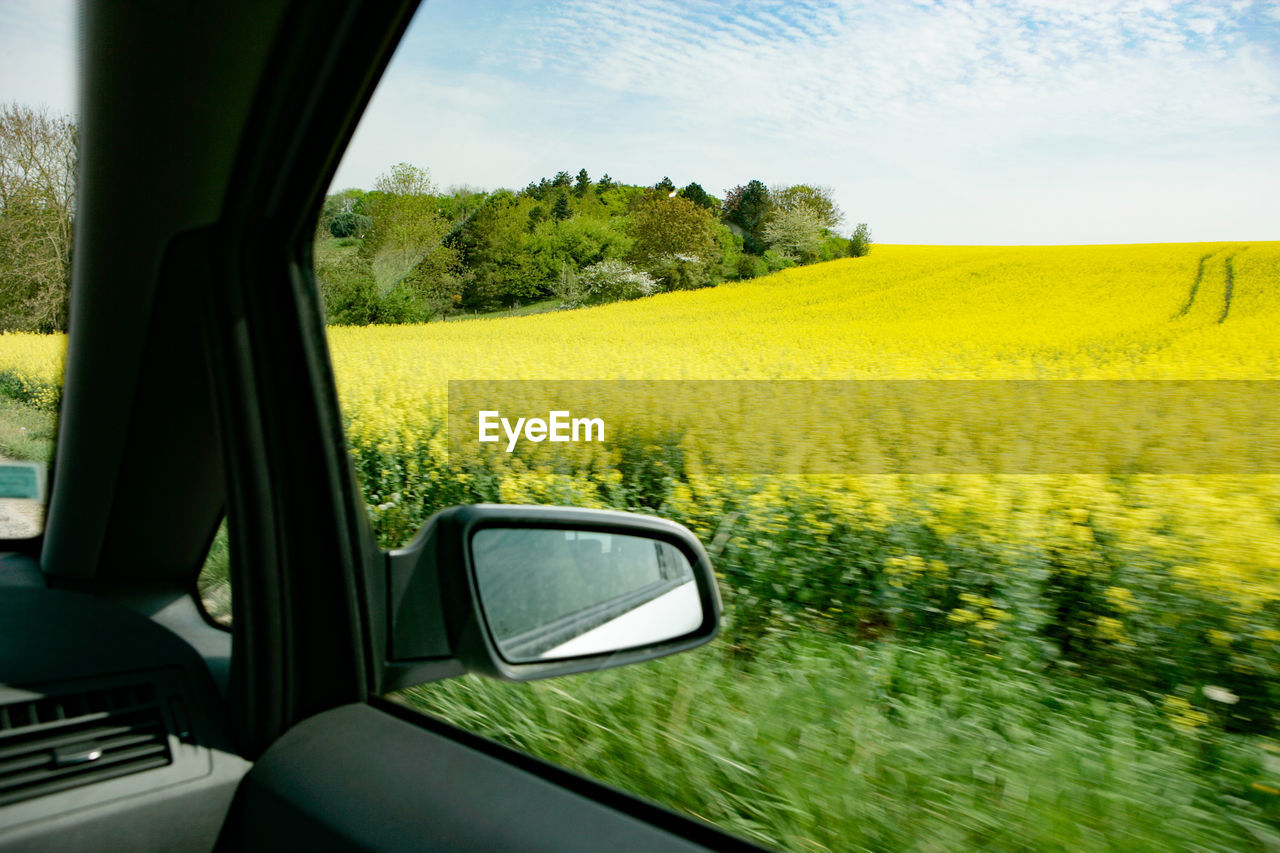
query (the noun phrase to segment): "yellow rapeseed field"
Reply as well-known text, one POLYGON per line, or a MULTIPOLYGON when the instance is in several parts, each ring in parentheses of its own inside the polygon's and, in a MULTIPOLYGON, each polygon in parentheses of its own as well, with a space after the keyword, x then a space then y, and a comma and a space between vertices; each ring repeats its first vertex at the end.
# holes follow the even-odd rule
MULTIPOLYGON (((449 503, 478 499, 643 507, 685 521, 707 541, 719 540, 718 563, 742 641, 784 612, 844 631, 953 632, 992 654, 1022 636, 1052 637, 1064 653, 1130 679, 1160 678, 1163 691, 1183 682, 1228 682, 1254 694, 1255 713, 1274 713, 1280 695, 1280 477, 1234 467, 1229 477, 1180 468, 1133 470, 953 471, 911 476, 853 471, 804 477, 765 476, 768 468, 718 470, 697 462, 689 446, 659 431, 627 448, 584 452, 559 469, 520 458, 448 461, 447 383, 458 380, 1275 380, 1280 378, 1280 242, 1050 247, 877 246, 868 256, 780 272, 766 278, 577 311, 424 325, 330 329, 331 350, 355 462, 383 544, 403 542, 430 512, 449 503)), ((60 339, 26 335, 0 335, 0 379, 35 402, 47 401, 61 374, 60 339)), ((1222 433, 1220 422, 1206 441, 1234 459, 1256 449, 1264 462, 1277 454, 1256 429, 1222 433)), ((994 433, 1003 413, 998 409, 984 419, 946 425, 948 447, 994 433)), ((636 412, 658 409, 663 400, 642 397, 629 403, 636 412)), ((1267 385, 1257 385, 1245 403, 1273 400, 1267 385)), ((1161 430, 1159 413, 1137 431, 1161 430)))
MULTIPOLYGON (((375 523, 388 543, 408 536, 426 512, 458 496, 436 486, 457 472, 445 470, 445 402, 449 380, 590 379, 916 380, 920 379, 1127 380, 1275 380, 1280 374, 1280 243, 1037 247, 878 246, 869 256, 790 270, 763 279, 580 311, 409 327, 333 328, 330 345, 375 523)), ((601 453, 566 470, 488 458, 486 485, 471 495, 505 501, 648 507, 688 523, 707 541, 727 534, 719 566, 732 600, 753 602, 734 622, 741 630, 794 608, 852 631, 888 620, 900 632, 940 630, 929 614, 943 613, 941 626, 994 653, 1006 639, 1047 633, 1099 666, 1140 678, 1143 670, 1167 668, 1170 681, 1264 679, 1271 702, 1280 696, 1273 674, 1280 623, 1280 477, 1232 469, 1233 476, 1205 476, 1175 468, 1163 474, 1056 470, 1019 474, 769 477, 706 469, 662 442, 647 447, 656 463, 638 474, 635 455, 601 453)), ((660 408, 664 400, 632 400, 634 409, 660 408)))

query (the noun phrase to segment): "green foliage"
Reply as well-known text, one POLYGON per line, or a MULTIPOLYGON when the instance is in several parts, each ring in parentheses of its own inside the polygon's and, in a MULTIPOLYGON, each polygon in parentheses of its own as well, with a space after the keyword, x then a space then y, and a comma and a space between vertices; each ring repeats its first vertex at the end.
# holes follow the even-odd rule
POLYGON ((561 275, 553 289, 556 296, 562 300, 561 307, 566 309, 617 301, 634 299, 651 295, 658 291, 658 282, 646 272, 638 270, 619 260, 611 259, 595 263, 576 273, 567 263, 563 268, 561 275))
POLYGON ((47 462, 53 459, 56 440, 57 411, 37 407, 10 397, 5 379, 0 375, 0 456, 18 460, 47 462))
MULTIPOLYGON (((375 191, 365 196, 364 203, 372 222, 372 234, 361 244, 361 255, 367 260, 376 286, 380 322, 409 322, 434 316, 452 308, 458 300, 457 252, 444 242, 453 225, 442 213, 428 171, 402 162, 377 179, 375 191)), ((362 290, 356 295, 356 304, 364 306, 367 302, 362 290)))
POLYGON ((447 274, 430 281, 420 280, 425 268, 416 269, 386 289, 379 287, 371 260, 361 246, 345 247, 343 241, 335 240, 331 246, 317 248, 314 258, 314 268, 328 323, 335 325, 357 325, 423 322, 447 312, 455 307, 456 278, 447 274))
POLYGON ((711 264, 716 255, 717 235, 714 221, 707 210, 684 198, 667 196, 655 190, 639 200, 630 215, 629 230, 635 241, 631 254, 634 261, 657 279, 664 290, 688 289, 705 286, 711 282, 711 264))
POLYGON ((562 192, 557 195, 551 211, 552 218, 559 222, 568 219, 572 216, 573 212, 569 199, 569 195, 565 192, 562 192))
POLYGON ((619 231, 610 220, 580 216, 563 222, 544 222, 531 237, 528 245, 541 282, 547 286, 558 277, 563 266, 567 264, 576 270, 607 259, 620 258, 631 252, 632 240, 628 235, 619 231))
POLYGON ((369 261, 353 251, 317 252, 314 263, 317 282, 324 306, 327 322, 336 325, 361 325, 377 322, 380 315, 379 307, 381 301, 369 261))
POLYGON ((866 223, 859 223, 856 227, 848 243, 848 255, 851 257, 863 257, 869 253, 872 242, 870 229, 866 223))
POLYGON ((815 220, 821 229, 836 229, 844 216, 834 202, 832 189, 825 187, 817 187, 801 184, 788 187, 779 187, 769 191, 773 209, 777 212, 793 212, 802 211, 815 220))
POLYGON ((438 214, 455 225, 462 223, 469 219, 478 209, 487 204, 491 194, 466 187, 456 187, 450 193, 435 197, 438 214))
POLYGON ((666 177, 654 189, 617 183, 606 173, 594 184, 584 168, 573 178, 566 170, 531 182, 523 190, 486 193, 463 187, 439 194, 425 169, 399 163, 380 177, 373 191, 346 190, 325 198, 317 226, 317 269, 331 322, 409 322, 461 312, 494 312, 545 299, 562 287, 566 266, 573 275, 608 260, 622 260, 655 280, 660 290, 690 289, 843 256, 849 244, 816 224, 837 215, 828 190, 802 185, 770 191, 758 180, 730 192, 724 206, 694 181, 677 191, 666 177), (320 258, 322 237, 339 238, 341 247, 355 246, 365 264, 320 258))
POLYGON ((767 246, 782 256, 802 265, 844 256, 848 241, 839 240, 839 247, 830 245, 832 237, 831 231, 839 225, 842 215, 832 198, 831 189, 801 184, 788 187, 777 187, 770 190, 771 212, 762 227, 762 236, 767 246))
POLYGON ((36 410, 55 413, 59 410, 61 399, 61 382, 51 383, 17 370, 0 370, 0 398, 8 398, 36 410))
POLYGON ((549 183, 544 177, 540 182, 530 182, 521 193, 521 194, 539 201, 544 200, 549 183))
POLYGON ((706 208, 714 214, 718 211, 719 204, 717 200, 706 192, 701 185, 695 182, 692 182, 679 191, 679 195, 697 205, 706 208))
POLYGON ((740 271, 742 267, 744 254, 742 238, 736 235, 726 226, 717 222, 715 226, 715 235, 717 247, 715 252, 718 262, 714 277, 720 281, 737 279, 741 278, 740 271))
POLYGON ((826 232, 821 217, 806 207, 779 208, 762 229, 766 244, 781 256, 801 264, 812 263, 819 260, 826 240, 826 232))
POLYGON ((343 212, 335 215, 329 220, 328 229, 334 238, 362 238, 372 230, 372 220, 367 216, 350 212, 343 212))
POLYGON ((839 259, 846 256, 848 252, 849 241, 839 235, 828 232, 824 240, 817 260, 822 262, 839 259))
POLYGON ((669 195, 675 191, 675 186, 671 179, 667 176, 663 176, 663 178, 654 185, 654 189, 661 193, 669 195))
POLYGON ((319 239, 326 234, 337 237, 358 236, 362 237, 371 229, 372 224, 367 215, 365 204, 366 192, 352 188, 327 196, 322 204, 316 230, 319 239), (345 233, 334 233, 334 220, 340 216, 348 217, 344 223, 338 226, 338 230, 345 233), (359 220, 350 220, 351 216, 359 217, 359 220))
POLYGON ((796 266, 797 264, 796 260, 772 249, 765 251, 762 257, 765 267, 767 273, 771 273, 796 266))
POLYGON ((14 104, 0 106, 0 330, 48 332, 65 330, 68 313, 68 289, 70 282, 78 148, 78 127, 70 117, 54 116, 45 111, 14 104))
POLYGON ((773 204, 768 190, 760 180, 752 180, 745 186, 741 185, 727 191, 721 210, 721 217, 724 222, 737 230, 744 240, 744 249, 752 254, 763 255, 767 247, 763 233, 764 225, 772 213, 773 204))
POLYGON ((770 272, 769 265, 763 257, 744 253, 739 256, 736 271, 736 277, 744 280, 766 275, 770 272))
POLYGON ((538 298, 543 293, 544 273, 537 264, 530 233, 545 216, 545 209, 528 198, 519 198, 505 190, 490 195, 450 236, 448 245, 458 253, 458 308, 470 311, 489 311, 538 298))

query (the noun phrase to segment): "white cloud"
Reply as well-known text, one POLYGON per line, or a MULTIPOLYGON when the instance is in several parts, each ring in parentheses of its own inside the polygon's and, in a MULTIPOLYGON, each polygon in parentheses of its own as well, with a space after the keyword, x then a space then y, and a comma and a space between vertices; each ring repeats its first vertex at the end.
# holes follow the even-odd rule
MULTIPOLYGON (((450 57, 464 67, 432 67, 430 41, 422 41, 399 83, 392 73, 354 147, 338 183, 365 183, 397 158, 430 165, 441 182, 508 187, 579 165, 635 182, 698 180, 714 193, 749 179, 830 183, 851 220, 872 221, 880 240, 1081 242, 1280 236, 1280 214, 1254 200, 1258 187, 1280 194, 1274 142, 1280 132, 1280 71, 1276 43, 1257 31, 1275 6, 1146 0, 902 3, 696 2, 567 0, 537 12, 524 5, 507 8, 501 33, 489 28, 471 50, 450 41, 450 57)), ((424 5, 417 27, 449 27, 469 15, 467 6, 424 5)))
MULTIPOLYGON (((757 176, 768 183, 816 182, 832 185, 851 222, 870 221, 879 240, 908 242, 1072 242, 1280 238, 1280 157, 1280 2, 1251 0, 940 0, 933 2, 733 0, 562 0, 542 5, 433 0, 423 5, 339 172, 337 186, 370 186, 377 175, 401 159, 429 167, 440 185, 521 186, 532 178, 581 167, 628 181, 650 183, 667 174, 681 184, 695 179, 714 193, 757 176)), ((75 111, 75 9, 69 0, 0 0, 0 99, 75 111)))

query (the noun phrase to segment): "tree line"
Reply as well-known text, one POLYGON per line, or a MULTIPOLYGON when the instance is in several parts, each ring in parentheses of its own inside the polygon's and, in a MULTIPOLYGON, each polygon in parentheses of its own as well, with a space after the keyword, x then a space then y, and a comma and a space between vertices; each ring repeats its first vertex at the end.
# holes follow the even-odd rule
POLYGON ((378 178, 372 191, 351 189, 327 196, 316 225, 315 268, 330 323, 353 324, 424 321, 458 312, 489 312, 554 298, 563 307, 575 307, 750 278, 791 266, 866 254, 872 244, 868 227, 860 222, 849 237, 838 232, 844 218, 827 187, 803 185, 769 187, 755 179, 715 197, 695 181, 678 189, 667 176, 650 186, 623 184, 605 174, 594 180, 585 169, 542 178, 521 189, 485 192, 466 187, 440 192, 425 169, 402 162, 378 178))
POLYGON ((0 106, 0 331, 58 332, 66 329, 76 193, 77 126, 72 119, 14 103, 0 106))
MULTIPOLYGON (((838 232, 843 218, 827 187, 804 185, 769 187, 755 179, 714 196, 696 182, 677 188, 667 176, 647 187, 622 183, 605 174, 594 180, 585 169, 542 178, 519 190, 482 191, 466 187, 441 192, 432 182, 428 170, 401 163, 379 177, 372 191, 350 189, 327 196, 319 214, 313 251, 316 274, 329 322, 341 324, 420 322, 459 312, 489 312, 549 299, 569 308, 755 277, 790 266, 867 253, 872 240, 864 222, 847 237, 838 232)), ((0 106, 0 331, 56 332, 66 330, 76 202, 78 128, 73 118, 14 103, 0 106)))

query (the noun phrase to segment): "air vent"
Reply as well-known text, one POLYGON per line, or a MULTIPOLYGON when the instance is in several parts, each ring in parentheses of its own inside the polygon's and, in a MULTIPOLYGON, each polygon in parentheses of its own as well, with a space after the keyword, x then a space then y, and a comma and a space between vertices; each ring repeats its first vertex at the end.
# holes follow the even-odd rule
POLYGON ((90 690, 0 705, 0 806, 170 764, 173 760, 155 686, 146 683, 90 690))

